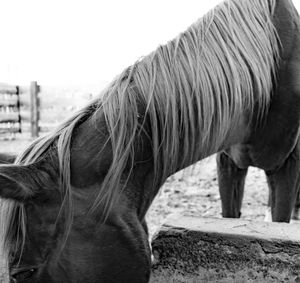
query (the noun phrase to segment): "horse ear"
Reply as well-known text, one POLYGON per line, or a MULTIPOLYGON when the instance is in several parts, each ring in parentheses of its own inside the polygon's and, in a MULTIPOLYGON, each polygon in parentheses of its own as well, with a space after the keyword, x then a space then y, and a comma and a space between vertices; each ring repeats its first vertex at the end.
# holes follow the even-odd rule
POLYGON ((41 185, 40 181, 44 177, 46 173, 41 171, 36 170, 33 165, 0 165, 0 197, 15 200, 20 202, 24 202, 37 196, 37 192, 41 185))

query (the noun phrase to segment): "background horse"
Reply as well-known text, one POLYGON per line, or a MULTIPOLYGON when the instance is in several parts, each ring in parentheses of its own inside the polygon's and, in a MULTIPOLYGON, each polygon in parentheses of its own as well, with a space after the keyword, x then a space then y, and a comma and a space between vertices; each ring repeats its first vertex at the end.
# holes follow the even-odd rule
POLYGON ((1 230, 4 243, 4 252, 8 253, 10 277, 15 282, 129 282, 145 283, 149 281, 151 260, 145 221, 145 215, 157 192, 168 176, 216 152, 241 144, 251 148, 251 158, 265 170, 272 169, 275 160, 283 160, 293 149, 298 136, 300 100, 299 80, 300 76, 300 52, 299 18, 290 0, 228 0, 218 6, 176 38, 136 63, 118 76, 103 92, 100 97, 82 109, 53 132, 35 141, 17 159, 14 165, 1 165, 0 170, 0 195, 7 200, 1 207, 1 230))
MULTIPOLYGON (((299 139, 295 146, 291 151, 286 153, 286 157, 278 160, 267 170, 265 170, 269 188, 268 208, 265 220, 271 220, 276 221, 289 222, 290 218, 299 220, 300 196, 299 197, 300 179, 300 143, 299 139)), ((223 151, 217 154, 217 167, 219 187, 222 205, 222 213, 223 217, 235 218, 239 218, 241 214, 242 201, 244 193, 244 188, 247 171, 249 166, 253 166, 260 167, 251 158, 251 149, 247 148, 247 145, 238 145, 223 151)), ((264 157, 268 159, 269 155, 264 157)), ((279 146, 278 150, 282 150, 279 146)), ((267 160, 263 162, 269 162, 267 160)))

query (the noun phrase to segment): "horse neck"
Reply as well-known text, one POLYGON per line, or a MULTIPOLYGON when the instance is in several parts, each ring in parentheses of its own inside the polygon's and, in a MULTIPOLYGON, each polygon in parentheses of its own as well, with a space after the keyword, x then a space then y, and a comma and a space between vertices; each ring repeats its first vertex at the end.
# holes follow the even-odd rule
MULTIPOLYGON (((203 136, 201 129, 197 129, 194 140, 195 146, 190 148, 195 150, 187 154, 188 158, 186 160, 178 159, 174 167, 175 170, 170 172, 169 176, 194 164, 199 161, 208 157, 218 152, 228 148, 235 144, 244 143, 248 140, 253 128, 253 123, 249 123, 248 115, 244 113, 241 113, 239 119, 235 119, 227 122, 226 129, 222 132, 226 133, 223 136, 212 126, 210 132, 203 136)), ((179 150, 179 158, 180 156, 180 152, 183 152, 186 146, 187 142, 183 139, 181 139, 178 146, 179 150)))
MULTIPOLYGON (((188 166, 210 155, 231 145, 241 141, 245 138, 245 124, 242 114, 238 124, 235 122, 228 126, 227 135, 216 145, 211 146, 208 144, 201 148, 201 140, 196 140, 196 144, 199 145, 198 155, 193 156, 186 163, 179 159, 177 164, 165 164, 164 155, 159 153, 156 162, 164 163, 163 167, 166 168, 170 165, 173 169, 166 174, 161 170, 155 166, 151 135, 151 126, 148 119, 146 119, 144 131, 141 131, 133 146, 135 150, 134 155, 134 166, 127 171, 123 172, 123 175, 130 174, 127 185, 122 193, 128 197, 128 206, 134 207, 138 211, 138 215, 142 218, 167 177, 188 166)), ((96 120, 90 119, 78 126, 72 139, 71 158, 71 182, 75 187, 86 188, 95 184, 100 184, 105 177, 111 165, 113 158, 111 145, 108 141, 109 134, 104 116, 100 115, 96 120)), ((183 149, 186 146, 184 140, 179 140, 179 149, 183 149)), ((196 138, 201 139, 201 135, 197 133, 196 138)), ((212 131, 211 135, 213 138, 214 134, 212 131)))
MULTIPOLYGON (((141 163, 134 170, 132 179, 138 184, 140 195, 138 206, 142 216, 144 215, 161 187, 169 176, 192 165, 197 162, 207 157, 231 146, 235 144, 242 143, 246 141, 249 138, 252 126, 247 122, 247 118, 241 113, 241 119, 233 122, 228 127, 227 135, 218 143, 212 146, 209 144, 204 145, 202 149, 199 150, 199 154, 190 159, 190 162, 185 163, 181 160, 174 166, 175 170, 170 172, 167 176, 163 176, 163 172, 155 172, 154 164, 152 159, 148 162, 141 163), (159 181, 153 184, 153 180, 157 179, 159 181), (160 176, 156 176, 157 173, 160 176)), ((146 151, 144 153, 145 156, 149 156, 149 148, 145 147, 146 151)), ((184 147, 184 142, 180 141, 179 149, 184 147)), ((201 141, 195 142, 201 146, 201 141)), ((197 138, 201 138, 200 133, 197 138)), ((210 134, 213 136, 214 132, 210 134)), ((146 144, 147 140, 143 143, 146 144)), ((162 162, 164 160, 158 160, 162 162)))

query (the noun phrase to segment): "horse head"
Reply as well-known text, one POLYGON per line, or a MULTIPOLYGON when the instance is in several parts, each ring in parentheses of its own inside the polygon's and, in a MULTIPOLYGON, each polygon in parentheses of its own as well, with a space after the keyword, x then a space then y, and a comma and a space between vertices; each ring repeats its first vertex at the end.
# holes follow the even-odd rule
MULTIPOLYGON (((102 182, 101 178, 95 178, 92 170, 83 171, 82 162, 77 162, 78 166, 73 166, 74 176, 81 173, 85 178, 72 178, 72 192, 62 192, 62 186, 56 156, 48 157, 28 165, 21 164, 5 165, 0 166, 0 196, 5 199, 2 203, 2 225, 7 225, 4 229, 5 252, 9 257, 9 270, 11 282, 147 282, 149 277, 150 253, 146 232, 131 201, 125 194, 121 196, 105 218, 101 217, 104 210, 103 206, 98 207, 97 211, 91 212, 91 205, 102 182)), ((133 183, 128 182, 126 190, 132 190, 133 183)), ((78 155, 74 154, 73 162, 78 155)))

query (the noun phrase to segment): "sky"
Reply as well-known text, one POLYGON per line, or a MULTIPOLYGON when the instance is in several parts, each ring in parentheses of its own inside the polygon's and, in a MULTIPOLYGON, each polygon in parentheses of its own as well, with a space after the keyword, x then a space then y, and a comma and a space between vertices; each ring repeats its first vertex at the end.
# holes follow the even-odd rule
MULTIPOLYGON (((0 82, 26 85, 35 79, 40 85, 63 86, 72 86, 95 85, 104 86, 108 83, 125 68, 132 64, 141 57, 147 55, 160 44, 164 44, 175 37, 210 9, 222 1, 218 0, 101 0, 0 0, 0 82)), ((295 5, 300 6, 300 0, 294 0, 295 5)))

